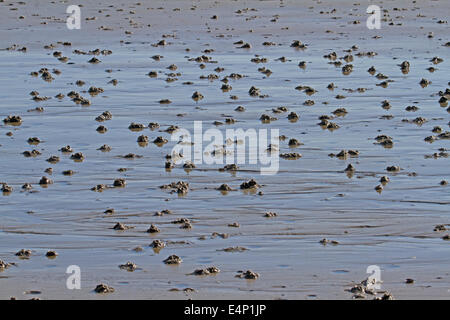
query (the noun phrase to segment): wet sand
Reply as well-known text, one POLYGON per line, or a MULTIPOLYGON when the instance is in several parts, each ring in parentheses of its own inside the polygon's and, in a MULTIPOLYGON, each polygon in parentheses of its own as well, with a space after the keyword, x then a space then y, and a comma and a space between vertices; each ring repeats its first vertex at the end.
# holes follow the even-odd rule
POLYGON ((439 125, 444 133, 450 131, 448 107, 439 105, 440 93, 449 88, 449 25, 445 22, 450 5, 447 1, 384 1, 381 9, 388 9, 380 30, 367 30, 365 10, 370 2, 334 1, 197 1, 144 1, 138 6, 135 1, 117 0, 82 6, 82 30, 68 30, 65 24, 67 4, 40 0, 21 3, 6 0, 0 2, 0 50, 0 67, 0 119, 16 114, 22 118, 21 126, 0 123, 0 181, 14 189, 0 196, 0 260, 14 264, 0 272, 0 298, 87 299, 353 299, 349 288, 367 278, 366 267, 377 264, 381 269, 382 288, 398 299, 448 299, 450 295, 450 242, 442 239, 449 231, 433 231, 438 224, 450 229, 450 188, 440 182, 450 179, 449 158, 444 155, 450 144, 432 129, 439 125), (296 160, 280 159, 280 171, 274 176, 260 176, 259 167, 242 164, 236 173, 218 171, 223 166, 202 164, 188 173, 179 164, 167 172, 164 158, 174 146, 165 130, 172 124, 192 131, 194 119, 203 121, 204 130, 232 116, 237 123, 218 128, 278 128, 288 139, 279 142, 280 153, 299 152, 303 156, 296 160), (67 266, 78 265, 81 269, 81 290, 66 290, 67 266), (159 187, 177 181, 189 182, 189 191, 184 197, 159 187), (126 188, 109 188, 99 193, 90 189, 99 184, 111 186, 118 177, 126 179, 126 188), (240 184, 254 178, 263 193, 239 191, 240 184), (318 125, 320 115, 330 115, 339 128, 332 131, 318 125), (246 76, 238 80, 228 79, 233 90, 223 93, 221 79, 235 72, 246 76), (160 129, 128 130, 132 123, 158 122, 160 129), (219 274, 200 276, 192 275, 193 270, 217 266, 219 274), (91 103, 82 107, 66 95, 74 90, 91 103), (204 54, 218 63, 206 63, 203 70, 191 59, 204 54), (29 74, 47 68, 54 80, 48 82, 29 74), (112 294, 98 294, 93 291, 102 282, 116 289, 112 294), (375 138, 382 134, 392 137, 393 148, 378 144, 375 138), (256 280, 235 277, 240 271, 252 270, 260 275, 256 280), (88 51, 97 49, 113 51, 108 55, 74 54, 74 50, 88 51), (359 150, 358 157, 330 157, 342 150, 359 150), (180 265, 167 265, 162 261, 174 254, 183 259, 180 265), (188 217, 193 228, 183 229, 172 221, 188 217), (167 243, 158 253, 149 246, 157 238, 167 243), (139 267, 131 273, 118 267, 130 260, 139 267), (268 98, 253 98, 247 93, 252 85, 268 98), (384 175, 390 177, 380 194, 374 189, 384 175), (29 260, 14 256, 21 249, 32 250, 29 260), (215 189, 225 183, 235 190, 225 195, 215 189), (149 137, 150 143, 142 148, 136 141, 141 134, 149 137), (295 88, 301 85, 318 90, 310 96, 295 88), (94 121, 105 110, 112 114, 112 120, 94 121), (160 148, 151 142, 160 136, 170 141, 160 148), (263 113, 279 119, 266 124, 259 120, 263 113), (33 102, 31 91, 52 99, 33 102), (134 228, 121 231, 111 229, 119 222, 134 228), (76 163, 70 155, 81 151, 85 160, 76 163), (308 45, 305 49, 291 48, 294 39, 308 45), (26 158, 22 152, 36 149, 42 154, 26 158), (249 250, 228 253, 222 249, 239 246, 249 250), (105 91, 92 97, 87 91, 94 86, 105 91), (339 117, 331 113, 338 108, 345 108, 348 114, 339 117), (293 149, 287 145, 291 137, 303 144, 293 149), (268 59, 266 63, 251 63, 256 54, 268 59), (286 119, 290 111, 300 115, 296 123, 286 119), (399 63, 410 62, 409 73, 402 73, 399 63), (271 109, 286 105, 288 113, 273 113, 271 109), (353 64, 352 73, 343 75, 342 66, 353 64), (53 184, 38 185, 43 175, 52 180, 53 184), (195 102, 191 97, 196 90, 205 97, 195 102), (343 172, 350 163, 356 168, 353 175, 343 172), (44 255, 54 249, 59 255, 53 260, 44 255), (35 136, 42 142, 32 146, 26 141, 35 136), (152 223, 161 230, 157 233, 146 232, 152 223), (104 144, 111 146, 109 153, 96 150, 104 144), (69 58, 67 62, 57 60, 56 51, 69 58), (210 74, 218 74, 218 80, 199 79, 210 74), (155 211, 169 210, 173 213, 155 217, 155 211), (337 241, 338 245, 319 243, 324 238, 337 241), (322 57, 333 52, 338 55, 335 61, 322 57), (239 40, 252 45, 249 49, 239 48, 239 40), (400 166, 399 172, 386 171, 387 166, 400 166), (427 120, 423 125, 412 122, 420 116, 427 120), (60 148, 70 145, 72 153, 61 153, 60 148), (52 156, 59 156, 57 164, 45 161, 52 156), (95 131, 101 124, 108 129, 104 134, 95 131), (436 65, 429 60, 437 56, 444 60, 436 65), (121 157, 130 153, 143 156, 132 159, 121 157), (351 53, 354 61, 346 62, 341 58, 351 53), (269 76, 257 70, 263 67, 272 71, 269 76), (23 183, 31 183, 32 190, 22 190, 23 183), (277 217, 264 217, 265 212, 277 212, 277 217), (415 112, 405 110, 409 105, 419 107, 415 112), (366 71, 373 65, 377 71, 372 75, 366 71), (245 112, 235 112, 237 106, 245 106, 245 112), (431 143, 423 140, 430 136, 438 137, 431 143), (95 64, 87 62, 94 57, 102 62, 95 64), (314 100, 314 106, 304 105, 305 100, 314 100), (149 71, 157 71, 157 78, 149 77, 149 71), (389 77, 383 80, 376 77, 379 72, 389 77), (421 88, 422 78, 432 82, 421 88), (151 46, 165 39, 167 45, 151 46), (66 170, 74 170, 74 175, 61 174, 66 170), (413 284, 405 284, 407 277, 415 280, 413 284), (326 89, 331 82, 337 87, 333 90, 326 89), (375 52, 373 58, 360 53, 375 52), (392 80, 386 88, 378 84, 392 80), (164 56, 158 61, 151 58, 155 55, 164 56), (29 110, 42 106, 43 112, 29 110), (176 71, 166 69, 174 63, 176 71), (159 103, 170 98, 171 104, 159 103), (51 166, 53 173, 43 172, 51 166))

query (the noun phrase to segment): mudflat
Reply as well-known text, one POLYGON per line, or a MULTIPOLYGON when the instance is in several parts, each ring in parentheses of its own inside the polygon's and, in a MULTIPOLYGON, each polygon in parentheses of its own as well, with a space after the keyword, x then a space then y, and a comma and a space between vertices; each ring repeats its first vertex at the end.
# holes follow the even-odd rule
MULTIPOLYGON (((81 7, 81 29, 69 30, 66 25, 68 3, 44 0, 0 1, 0 243, 0 299, 33 299, 371 299, 384 296, 399 299, 446 299, 450 297, 449 185, 449 49, 448 1, 382 1, 381 29, 368 30, 366 8, 374 1, 189 1, 185 0, 145 1, 129 0, 87 1, 81 7), (279 169, 275 175, 261 175, 259 165, 239 164, 237 168, 218 164, 175 164, 171 134, 182 129, 194 132, 194 121, 202 121, 203 130, 214 129, 279 129, 280 139, 268 152, 280 152, 279 169), (382 282, 376 291, 365 290, 368 266, 378 266, 382 282), (67 289, 68 266, 79 266, 81 289, 67 289)), ((220 154, 237 143, 227 141, 215 146, 220 154)))

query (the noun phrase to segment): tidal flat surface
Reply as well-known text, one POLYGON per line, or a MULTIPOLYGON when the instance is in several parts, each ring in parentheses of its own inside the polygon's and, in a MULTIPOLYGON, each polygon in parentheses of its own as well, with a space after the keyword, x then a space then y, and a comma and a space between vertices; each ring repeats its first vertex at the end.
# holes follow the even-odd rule
POLYGON ((21 117, 21 125, 0 121, 0 184, 13 189, 0 195, 0 260, 12 265, 0 270, 0 298, 83 299, 352 299, 353 293, 346 291, 366 278, 366 267, 377 264, 381 269, 381 291, 387 290, 397 299, 448 299, 450 295, 450 241, 444 239, 450 227, 449 163, 449 80, 449 1, 383 1, 381 29, 369 30, 366 26, 368 1, 273 1, 136 1, 116 0, 83 4, 81 30, 67 30, 66 23, 68 2, 0 0, 0 120, 12 115, 21 117), (193 170, 185 170, 181 164, 167 171, 165 157, 175 145, 166 129, 172 125, 193 131, 194 121, 202 121, 204 128, 231 129, 276 129, 287 138, 279 143, 279 154, 298 152, 302 156, 294 160, 279 159, 279 173, 261 176, 258 165, 242 164, 236 172, 219 172, 224 165, 199 163, 193 170), (81 290, 66 289, 66 267, 77 264, 81 269, 81 290), (159 187, 177 181, 189 182, 189 190, 184 196, 159 187), (121 177, 127 182, 124 188, 107 188, 100 193, 90 189, 99 184, 110 186, 121 177), (204 276, 192 275, 193 270, 216 266, 221 272, 204 276), (96 294, 93 289, 102 282, 116 289, 112 294, 96 294), (262 186, 256 190, 241 190, 239 185, 253 178, 262 186), (248 269, 260 275, 252 281, 235 276, 248 269), (173 254, 183 259, 180 265, 167 265, 162 261, 173 254), (73 90, 91 105, 76 104, 68 95, 73 90), (138 267, 132 273, 118 267, 130 260, 138 267), (167 244, 159 251, 149 246, 156 238, 167 244), (322 115, 339 127, 318 126, 322 115), (192 228, 171 223, 179 218, 188 218, 192 228), (14 255, 23 248, 32 252, 26 260, 14 255), (224 194, 216 189, 225 183, 235 190, 224 194), (107 110, 113 118, 100 122, 95 119, 107 110), (143 131, 130 131, 130 123, 144 124, 143 131), (249 96, 251 86, 260 89, 262 97, 249 96), (161 146, 152 143, 159 135, 169 141, 161 146), (118 222, 133 228, 120 231, 112 229, 118 222), (148 145, 138 145, 137 140, 142 135, 149 137, 148 145), (341 150, 355 150, 357 154, 337 157, 341 150), (267 124, 259 119, 264 114, 277 118, 267 124), (41 154, 27 158, 23 153, 35 149, 41 154), (196 90, 205 97, 197 102, 191 98, 196 90), (84 161, 74 161, 70 155, 81 152, 84 161), (287 144, 292 137, 302 143, 294 148, 287 144), (42 68, 46 68, 53 79, 45 82, 42 68), (52 184, 39 185, 42 176, 52 179, 52 184), (52 260, 45 256, 50 249, 59 254, 52 260), (108 153, 97 150, 105 143, 112 148, 108 153), (248 250, 234 252, 222 250, 239 246, 248 250), (90 87, 102 88, 100 93, 89 95, 90 87), (221 90, 225 77, 232 90, 221 90), (65 154, 59 150, 68 144, 73 151, 65 154), (146 233, 153 223, 161 232, 146 233), (287 119, 292 111, 298 115, 297 122, 287 119), (27 139, 37 137, 41 143, 31 145, 27 139), (152 121, 160 125, 153 131, 147 127, 152 121), (345 75, 342 68, 352 64, 351 72, 345 75), (108 129, 104 134, 96 131, 101 124, 108 129), (54 164, 47 161, 52 155, 60 158, 54 164), (390 179, 385 185, 379 183, 383 175, 390 179), (389 166, 398 166, 400 171, 386 171, 389 166), (123 156, 132 153, 139 156, 129 160, 123 156), (272 112, 283 105, 287 112, 272 112), (264 217, 267 212, 276 212, 276 217, 264 217), (400 68, 403 61, 409 62, 409 68, 400 68), (321 244, 323 238, 338 242, 321 244), (335 52, 335 60, 323 57, 335 52), (344 172, 350 163, 355 171, 344 172), (100 63, 88 63, 94 56, 100 63), (170 214, 154 215, 168 209, 170 214), (21 188, 27 182, 32 189, 21 188), (176 70, 166 69, 174 63, 176 70), (245 111, 234 111, 240 105, 245 111))

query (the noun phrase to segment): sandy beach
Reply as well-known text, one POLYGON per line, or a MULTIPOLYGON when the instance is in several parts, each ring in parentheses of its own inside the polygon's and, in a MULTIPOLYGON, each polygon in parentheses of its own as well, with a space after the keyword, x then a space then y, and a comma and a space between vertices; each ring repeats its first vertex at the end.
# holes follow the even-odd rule
MULTIPOLYGON (((372 299, 387 296, 397 299, 450 299, 450 172, 448 152, 450 146, 449 1, 317 1, 307 0, 247 1, 129 0, 94 1, 0 0, 0 186, 0 299, 306 299, 372 299), (251 129, 278 129, 277 144, 271 146, 280 162, 274 175, 262 175, 259 164, 241 164, 233 171, 221 164, 198 163, 194 165, 175 163, 173 132, 194 132, 195 121, 201 121, 204 130, 251 129), (371 3, 381 7, 381 29, 368 30, 366 9, 371 3), (379 266, 381 279, 376 290, 361 289, 369 266, 379 266), (81 28, 71 30, 66 26, 68 5, 81 5, 81 28), (67 288, 68 266, 78 266, 81 272, 81 289, 67 288), (96 293, 97 285, 105 283, 112 292, 96 293), (252 178, 258 185, 247 187, 252 178)), ((237 145, 239 141, 225 141, 213 147, 218 154, 237 145)))

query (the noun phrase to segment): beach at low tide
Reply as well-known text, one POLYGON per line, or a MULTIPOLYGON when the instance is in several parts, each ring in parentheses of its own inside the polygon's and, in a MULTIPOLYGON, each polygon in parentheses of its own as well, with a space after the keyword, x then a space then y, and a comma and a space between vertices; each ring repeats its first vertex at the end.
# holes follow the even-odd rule
POLYGON ((66 9, 72 2, 0 0, 0 117, 0 157, 0 183, 6 192, 0 195, 0 259, 6 266, 0 269, 0 299, 265 299, 373 299, 375 295, 348 291, 368 277, 367 266, 380 266, 382 283, 377 296, 389 291, 395 299, 448 299, 450 295, 450 241, 445 240, 450 228, 449 161, 449 70, 448 1, 383 1, 381 30, 366 28, 368 1, 214 1, 135 1, 119 0, 83 3, 80 30, 68 30, 66 9), (202 121, 203 129, 268 129, 276 129, 287 139, 279 141, 279 154, 296 153, 302 157, 280 158, 276 175, 261 175, 259 165, 241 164, 236 171, 220 171, 225 165, 201 163, 189 170, 178 164, 167 171, 165 158, 176 144, 167 130, 171 125, 194 132, 194 121, 202 121), (81 289, 67 290, 67 268, 73 264, 81 268, 81 289), (183 194, 160 187, 180 180, 190 185, 183 194), (100 282, 114 288, 114 292, 99 295, 94 290, 100 282), (241 189, 242 184, 254 178, 260 187, 256 189, 241 189), (172 254, 183 261, 174 265, 163 263, 172 254), (220 272, 194 272, 214 265, 220 272), (249 280, 241 273, 250 270, 258 276, 249 280), (166 244, 160 249, 150 247, 156 239, 166 244), (137 266, 131 270, 118 267, 130 261, 137 266), (20 249, 31 250, 30 256, 16 256, 20 249), (226 183, 232 190, 224 193, 216 189, 226 183), (125 187, 113 187, 117 179, 125 179, 125 187), (258 97, 248 94, 252 86, 260 90, 258 97), (138 143, 139 136, 147 136, 150 143, 138 143), (57 257, 46 257, 48 250, 56 251, 57 257), (201 93, 203 99, 191 99, 195 92, 201 93), (168 143, 152 143, 159 136, 168 143), (160 232, 146 232, 153 224, 160 232), (113 229, 119 222, 126 230, 113 229), (293 111, 299 119, 287 119, 293 111), (17 123, 7 116, 20 116, 17 123), (293 138, 300 144, 288 145, 293 138), (69 145, 70 152, 59 151, 69 145), (103 190, 91 188, 104 184, 103 190))

